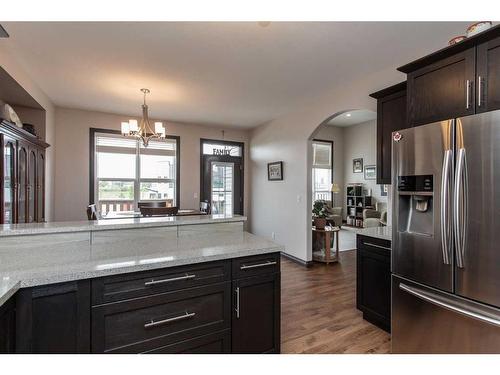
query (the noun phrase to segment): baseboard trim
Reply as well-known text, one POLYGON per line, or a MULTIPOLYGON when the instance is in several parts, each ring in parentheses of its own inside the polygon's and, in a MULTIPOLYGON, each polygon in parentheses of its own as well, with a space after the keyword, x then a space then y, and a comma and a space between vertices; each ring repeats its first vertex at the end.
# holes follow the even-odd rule
POLYGON ((310 267, 313 265, 313 261, 305 261, 292 255, 282 252, 281 251, 281 256, 282 256, 296 263, 305 267, 310 267))

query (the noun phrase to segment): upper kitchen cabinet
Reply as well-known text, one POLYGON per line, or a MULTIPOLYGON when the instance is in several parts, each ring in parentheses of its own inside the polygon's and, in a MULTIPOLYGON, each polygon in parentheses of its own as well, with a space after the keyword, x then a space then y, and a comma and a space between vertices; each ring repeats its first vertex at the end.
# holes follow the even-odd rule
POLYGON ((473 94, 475 70, 475 50, 473 48, 412 72, 408 74, 408 113, 409 123, 413 126, 444 120, 449 118, 469 115, 474 113, 474 98, 473 94))
POLYGON ((500 108, 500 80, 498 72, 500 68, 500 26, 495 26, 489 30, 431 54, 401 67, 397 69, 407 74, 407 100, 408 122, 410 126, 415 126, 500 108))
POLYGON ((406 104, 407 100, 406 91, 406 82, 402 82, 398 84, 371 94, 369 95, 377 100, 377 184, 391 184, 391 149, 392 143, 391 136, 394 131, 407 128, 406 104))
POLYGON ((477 50, 477 88, 476 101, 477 105, 476 112, 483 112, 500 109, 500 36, 494 39, 478 45, 477 50))

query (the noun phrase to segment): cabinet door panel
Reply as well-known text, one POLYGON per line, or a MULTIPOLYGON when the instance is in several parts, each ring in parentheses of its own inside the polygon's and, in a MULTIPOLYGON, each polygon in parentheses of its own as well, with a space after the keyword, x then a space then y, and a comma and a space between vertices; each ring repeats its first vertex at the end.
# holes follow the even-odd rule
POLYGON ((261 276, 237 280, 233 282, 233 297, 234 295, 232 330, 232 353, 280 353, 280 273, 265 276, 261 276))
POLYGON ((357 241, 357 308, 363 312, 363 318, 384 329, 390 332, 391 301, 390 296, 391 282, 390 259, 390 244, 386 241, 376 239, 368 237, 358 236, 357 241), (389 248, 387 250, 381 247, 389 248))
POLYGON ((23 353, 90 353, 90 283, 87 279, 82 281, 65 283, 32 288, 22 289, 17 293, 16 308, 16 351, 23 353))
POLYGON ((27 222, 30 223, 37 221, 36 215, 37 175, 37 155, 36 150, 30 149, 29 153, 28 162, 28 173, 27 196, 27 222))
POLYGON ((477 47, 477 87, 476 92, 477 112, 485 112, 500 109, 500 37, 482 44, 477 47), (481 77, 481 83, 479 80, 481 77))
POLYGON ((40 222, 45 222, 45 154, 42 150, 38 152, 37 171, 37 221, 40 222))
POLYGON ((9 301, 5 302, 0 308, 0 354, 4 354, 13 353, 15 349, 15 306, 13 296, 9 301))
POLYGON ((16 222, 17 183, 16 161, 17 148, 15 140, 6 136, 2 136, 3 144, 2 171, 2 189, 1 224, 11 224, 16 222))
POLYGON ((408 107, 409 125, 414 126, 444 120, 451 118, 473 114, 475 110, 474 90, 475 70, 475 47, 408 74, 408 107))

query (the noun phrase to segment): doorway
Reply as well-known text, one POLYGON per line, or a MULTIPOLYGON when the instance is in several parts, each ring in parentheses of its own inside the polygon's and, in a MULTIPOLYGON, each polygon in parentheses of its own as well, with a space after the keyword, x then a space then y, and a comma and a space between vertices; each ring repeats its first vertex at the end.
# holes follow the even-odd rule
POLYGON ((205 139, 201 139, 200 149, 201 153, 200 200, 210 203, 211 213, 215 214, 231 215, 236 214, 243 215, 244 160, 243 162, 244 143, 205 139))

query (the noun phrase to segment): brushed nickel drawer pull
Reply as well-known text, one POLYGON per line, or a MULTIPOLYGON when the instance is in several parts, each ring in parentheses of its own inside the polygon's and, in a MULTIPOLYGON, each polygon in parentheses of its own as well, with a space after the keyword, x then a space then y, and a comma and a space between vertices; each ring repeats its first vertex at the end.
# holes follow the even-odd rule
POLYGON ((177 281, 192 279, 196 277, 196 275, 194 274, 188 275, 190 274, 186 274, 185 276, 178 277, 166 279, 154 280, 153 279, 150 281, 145 282, 145 286, 149 286, 159 284, 177 281))
POLYGON ((156 321, 155 322, 152 318, 149 322, 144 324, 144 328, 150 328, 155 327, 169 323, 182 320, 193 318, 196 314, 197 313, 188 313, 186 310, 185 314, 178 316, 162 320, 156 321))
POLYGON ((275 265, 278 263, 275 261, 268 261, 265 263, 263 263, 251 265, 245 265, 243 264, 240 268, 240 270, 243 270, 257 268, 270 266, 275 265))
POLYGON ((240 317, 240 288, 238 287, 235 288, 236 300, 236 306, 235 310, 236 314, 236 318, 239 319, 240 317))
POLYGON ((373 247, 387 250, 391 250, 392 249, 381 245, 380 245, 368 242, 363 242, 363 244, 369 246, 373 247))

